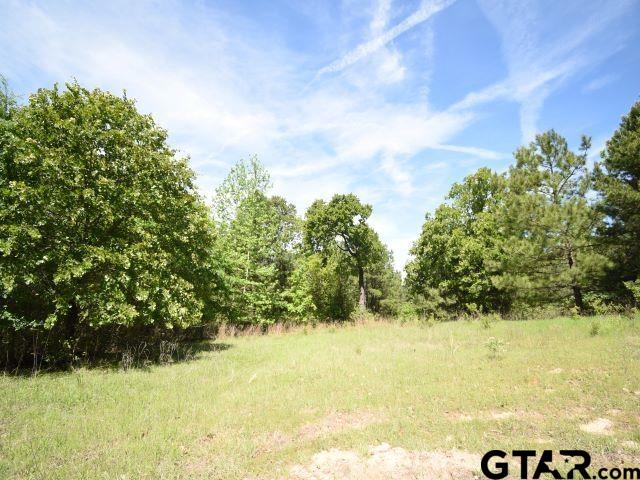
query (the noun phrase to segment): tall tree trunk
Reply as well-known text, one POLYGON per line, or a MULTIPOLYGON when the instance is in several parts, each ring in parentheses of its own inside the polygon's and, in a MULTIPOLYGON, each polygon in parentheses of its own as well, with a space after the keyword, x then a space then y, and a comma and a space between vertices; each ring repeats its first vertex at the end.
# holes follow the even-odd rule
POLYGON ((575 304, 581 313, 582 312, 584 311, 584 305, 580 286, 576 285, 573 285, 572 287, 575 304))
MULTIPOLYGON (((580 312, 584 311, 584 304, 581 289, 579 285, 573 282, 571 289, 572 288, 575 305, 580 312)), ((573 257, 571 245, 569 245, 567 251, 567 258, 568 264, 570 269, 574 268, 575 262, 573 257)))
POLYGON ((362 266, 358 266, 358 270, 359 292, 360 292, 359 299, 359 308, 364 311, 366 308, 366 285, 365 281, 364 270, 362 266))

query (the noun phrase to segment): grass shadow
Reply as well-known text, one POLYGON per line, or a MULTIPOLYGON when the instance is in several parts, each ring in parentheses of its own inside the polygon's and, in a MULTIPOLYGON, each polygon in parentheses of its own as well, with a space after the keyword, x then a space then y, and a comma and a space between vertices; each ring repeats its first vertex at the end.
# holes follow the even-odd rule
POLYGON ((78 369, 121 371, 135 370, 140 371, 150 371, 151 367, 158 366, 169 366, 196 361, 202 358, 203 354, 213 352, 224 352, 234 346, 230 343, 213 340, 187 340, 183 341, 162 341, 154 344, 143 341, 128 345, 97 358, 91 359, 79 359, 72 363, 46 366, 35 371, 31 368, 20 368, 5 372, 5 374, 18 377, 31 377, 41 375, 49 375, 70 373, 78 369))

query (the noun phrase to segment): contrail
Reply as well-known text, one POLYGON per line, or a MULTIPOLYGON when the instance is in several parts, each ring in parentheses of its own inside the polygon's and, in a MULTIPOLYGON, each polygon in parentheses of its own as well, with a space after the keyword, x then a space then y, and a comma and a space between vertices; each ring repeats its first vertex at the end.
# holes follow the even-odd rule
POLYGON ((317 76, 340 71, 376 51, 403 33, 428 19, 435 14, 451 5, 456 0, 438 0, 434 1, 425 1, 418 10, 400 23, 379 36, 371 40, 360 45, 341 58, 328 65, 319 70, 317 76))

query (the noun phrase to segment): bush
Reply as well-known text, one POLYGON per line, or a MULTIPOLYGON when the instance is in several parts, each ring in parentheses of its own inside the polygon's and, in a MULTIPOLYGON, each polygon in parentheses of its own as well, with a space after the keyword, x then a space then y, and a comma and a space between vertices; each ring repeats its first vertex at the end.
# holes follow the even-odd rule
POLYGON ((596 315, 608 315, 620 313, 621 309, 621 305, 616 305, 615 300, 617 300, 609 295, 589 292, 584 296, 587 309, 592 313, 596 315))
POLYGON ((502 320, 501 319, 500 315, 496 314, 486 314, 479 317, 480 324, 484 329, 488 329, 491 328, 492 324, 497 321, 502 320))
POLYGON ((449 317, 448 309, 451 305, 451 301, 442 296, 437 289, 429 289, 422 293, 414 295, 412 299, 414 303, 416 312, 417 312, 420 318, 433 318, 437 320, 443 320, 449 317))
POLYGON ((398 320, 403 323, 414 321, 418 319, 418 313, 416 307, 410 302, 403 302, 398 306, 397 316, 398 320))
POLYGON ((363 310, 357 307, 350 315, 350 321, 357 323, 368 323, 376 321, 378 319, 374 313, 367 310, 363 310))
POLYGON ((505 352, 506 348, 506 343, 501 339, 494 337, 490 337, 485 343, 485 345, 489 351, 490 358, 499 358, 505 352))
POLYGON ((206 208, 194 189, 194 174, 166 143, 167 135, 149 116, 138 114, 133 101, 98 90, 90 91, 70 83, 65 90, 43 88, 30 97, 28 105, 14 110, 9 120, 0 123, 0 331, 4 340, 2 358, 9 364, 20 362, 26 347, 40 363, 69 362, 100 350, 129 328, 139 333, 151 329, 184 329, 213 317, 217 304, 218 270, 214 256, 214 229, 206 208))
POLYGON ((640 306, 640 279, 636 279, 634 282, 630 281, 624 282, 625 287, 631 292, 634 298, 635 302, 635 304, 640 306))

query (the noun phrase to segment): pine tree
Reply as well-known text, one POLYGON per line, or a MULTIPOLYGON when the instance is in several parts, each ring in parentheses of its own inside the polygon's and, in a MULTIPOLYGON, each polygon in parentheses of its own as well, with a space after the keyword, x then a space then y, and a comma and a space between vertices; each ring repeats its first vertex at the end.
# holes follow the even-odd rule
POLYGON ((590 186, 590 176, 585 166, 590 140, 584 136, 578 155, 569 149, 566 140, 553 130, 539 135, 528 147, 521 147, 515 154, 517 164, 509 170, 508 193, 500 213, 501 229, 506 239, 503 245, 501 259, 501 273, 497 276, 496 283, 499 287, 509 289, 522 298, 535 303, 546 303, 571 298, 576 309, 583 312, 586 307, 584 297, 585 291, 592 289, 602 275, 607 264, 606 258, 598 252, 595 230, 602 225, 603 217, 589 203, 586 196, 590 186))
POLYGON ((603 231, 608 245, 608 253, 615 265, 608 277, 609 285, 614 288, 620 288, 620 282, 631 282, 637 280, 640 275, 640 101, 633 105, 628 115, 624 116, 618 129, 607 143, 602 155, 602 163, 596 166, 596 186, 602 196, 599 208, 610 219, 603 231))

